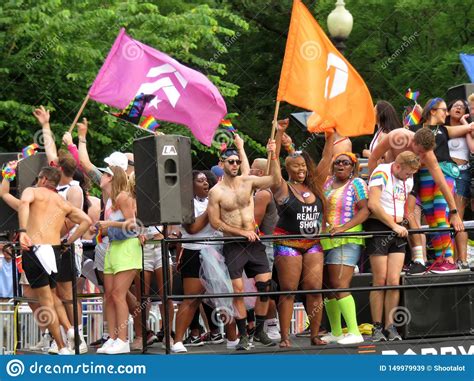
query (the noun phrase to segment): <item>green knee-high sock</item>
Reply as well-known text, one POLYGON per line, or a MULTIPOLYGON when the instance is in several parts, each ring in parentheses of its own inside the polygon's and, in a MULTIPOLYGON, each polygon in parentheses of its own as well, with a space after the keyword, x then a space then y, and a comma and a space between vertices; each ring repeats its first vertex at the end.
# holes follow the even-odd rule
POLYGON ((348 332, 353 334, 360 335, 360 332, 358 328, 357 319, 356 313, 355 302, 351 294, 348 296, 338 300, 338 304, 343 317, 346 323, 348 330, 348 332))
POLYGON ((326 311, 330 324, 331 328, 331 332, 334 336, 338 336, 342 335, 341 318, 341 311, 337 299, 326 299, 325 304, 326 311))

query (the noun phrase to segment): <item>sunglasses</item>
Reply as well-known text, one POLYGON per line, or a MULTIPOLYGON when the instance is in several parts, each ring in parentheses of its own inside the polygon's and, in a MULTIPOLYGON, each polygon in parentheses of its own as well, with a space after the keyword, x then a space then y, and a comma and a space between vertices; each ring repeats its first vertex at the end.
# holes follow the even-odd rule
POLYGON ((339 166, 337 165, 350 166, 352 165, 352 162, 348 160, 336 160, 335 162, 334 160, 334 165, 339 166))
POLYGON ((236 165, 241 165, 241 160, 237 160, 232 159, 228 160, 225 161, 231 165, 238 164, 236 165))
POLYGON ((432 108, 432 110, 441 110, 446 113, 447 112, 447 108, 432 108))

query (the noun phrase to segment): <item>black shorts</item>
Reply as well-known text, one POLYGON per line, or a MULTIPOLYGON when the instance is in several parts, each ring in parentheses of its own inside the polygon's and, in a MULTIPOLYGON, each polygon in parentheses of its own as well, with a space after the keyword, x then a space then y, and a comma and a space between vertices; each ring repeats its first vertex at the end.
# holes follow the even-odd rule
POLYGON ((182 278, 200 278, 201 261, 200 260, 200 250, 183 249, 181 260, 181 264, 180 271, 182 278))
POLYGON ((231 279, 235 279, 242 278, 243 271, 244 269, 248 278, 253 278, 257 275, 271 272, 265 247, 260 241, 255 242, 238 242, 224 243, 223 254, 231 279))
POLYGON ((73 280, 73 275, 77 270, 73 271, 71 267, 71 259, 75 267, 76 266, 75 261, 73 257, 71 249, 72 245, 64 249, 61 253, 58 266, 58 273, 56 277, 56 282, 69 282, 73 280))
MULTIPOLYGON (((379 236, 365 239, 366 249, 366 255, 387 255, 393 253, 406 253, 407 239, 400 237, 393 231, 393 234, 388 236, 379 236)), ((364 224, 364 231, 388 231, 392 230, 386 225, 377 219, 369 218, 364 224)))
MULTIPOLYGON (((43 287, 48 285, 52 288, 56 287, 57 278, 57 274, 55 273, 48 274, 41 263, 37 257, 35 253, 35 247, 32 247, 30 250, 22 252, 22 266, 29 284, 32 289, 43 287)), ((58 246, 53 246, 56 262, 57 267, 59 270, 60 262, 61 248, 58 246)))
POLYGON ((83 261, 89 259, 93 261, 94 261, 95 257, 95 243, 83 242, 83 261))

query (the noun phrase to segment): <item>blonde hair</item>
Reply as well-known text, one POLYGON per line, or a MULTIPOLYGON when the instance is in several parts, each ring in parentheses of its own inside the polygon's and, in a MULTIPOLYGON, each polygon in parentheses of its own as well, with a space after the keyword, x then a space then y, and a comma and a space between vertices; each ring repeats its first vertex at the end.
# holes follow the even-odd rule
POLYGON ((474 93, 473 93, 469 95, 467 99, 469 103, 470 102, 474 102, 474 93))
POLYGON ((419 157, 414 153, 410 151, 406 151, 402 152, 396 157, 395 162, 402 166, 403 167, 407 167, 413 170, 418 170, 421 164, 420 161, 419 157))
POLYGON ((135 174, 133 171, 128 177, 128 191, 132 197, 136 199, 136 183, 135 174))
POLYGON ((114 175, 113 174, 111 185, 111 193, 110 197, 112 201, 112 209, 115 210, 117 209, 116 200, 119 194, 124 191, 128 193, 129 189, 128 188, 128 180, 126 172, 120 167, 116 166, 112 166, 108 168, 110 168, 114 175))

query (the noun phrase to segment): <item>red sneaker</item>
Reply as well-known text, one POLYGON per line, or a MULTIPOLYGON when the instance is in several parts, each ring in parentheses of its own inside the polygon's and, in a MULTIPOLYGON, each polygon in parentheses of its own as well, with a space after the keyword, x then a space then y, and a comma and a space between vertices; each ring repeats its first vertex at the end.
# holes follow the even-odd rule
POLYGON ((441 274, 454 273, 459 272, 459 268, 454 263, 450 263, 448 260, 445 260, 437 262, 434 263, 430 270, 433 273, 441 274))

